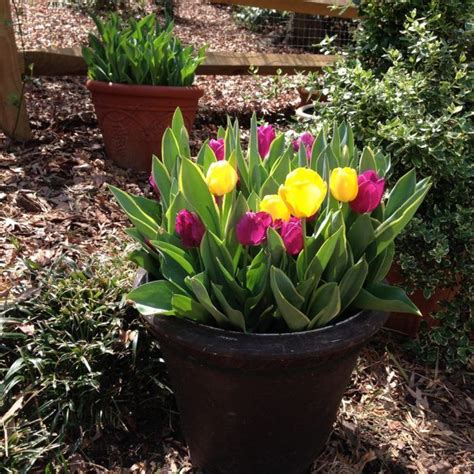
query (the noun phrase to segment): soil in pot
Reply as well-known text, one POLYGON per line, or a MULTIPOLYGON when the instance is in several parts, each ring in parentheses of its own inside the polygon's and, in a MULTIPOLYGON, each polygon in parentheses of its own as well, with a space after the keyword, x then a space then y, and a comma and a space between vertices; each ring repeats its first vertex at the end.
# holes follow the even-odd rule
POLYGON ((383 325, 389 315, 376 312, 361 312, 343 321, 325 328, 300 333, 278 334, 248 334, 224 330, 196 324, 187 320, 163 316, 144 317, 150 331, 159 341, 177 401, 184 433, 190 449, 193 465, 211 474, 299 474, 305 472, 324 447, 361 348, 383 325))
POLYGON ((164 132, 171 124, 173 114, 176 108, 180 107, 187 129, 191 130, 197 110, 199 98, 203 96, 203 91, 196 87, 145 86, 108 83, 88 80, 86 85, 90 91, 104 140, 107 156, 120 166, 137 170, 150 172, 153 153, 161 157, 161 143, 164 132))

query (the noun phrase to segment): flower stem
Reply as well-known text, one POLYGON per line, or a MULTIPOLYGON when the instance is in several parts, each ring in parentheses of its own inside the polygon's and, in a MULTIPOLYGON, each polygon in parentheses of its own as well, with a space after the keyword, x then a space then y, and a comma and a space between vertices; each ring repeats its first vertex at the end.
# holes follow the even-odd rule
POLYGON ((302 226, 303 242, 304 262, 305 270, 307 267, 308 258, 307 253, 307 244, 306 237, 307 229, 306 220, 307 220, 304 216, 302 219, 302 226))
POLYGON ((249 247, 250 246, 246 245, 244 247, 244 271, 243 275, 244 283, 244 287, 246 287, 247 281, 247 271, 248 263, 249 251, 249 247))

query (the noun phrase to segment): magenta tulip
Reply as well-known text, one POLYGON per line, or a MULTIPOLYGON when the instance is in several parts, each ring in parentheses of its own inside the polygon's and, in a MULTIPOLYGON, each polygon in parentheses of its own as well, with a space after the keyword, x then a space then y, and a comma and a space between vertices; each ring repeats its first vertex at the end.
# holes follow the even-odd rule
POLYGON ((266 158, 269 152, 271 144, 276 136, 275 131, 271 125, 264 126, 260 126, 257 128, 258 148, 259 154, 262 159, 266 158))
POLYGON ((272 218, 267 212, 253 212, 249 211, 241 218, 236 227, 237 238, 242 245, 250 245, 254 246, 259 245, 266 240, 267 229, 272 223, 272 218))
POLYGON ((161 195, 158 187, 157 184, 152 175, 150 175, 148 181, 154 192, 158 200, 162 199, 161 198, 161 195))
POLYGON ((205 228, 199 217, 193 212, 184 209, 179 211, 176 217, 175 226, 176 231, 185 247, 188 248, 199 247, 205 232, 205 228))
POLYGON ((352 210, 361 214, 371 212, 380 204, 384 191, 385 182, 384 178, 379 178, 377 174, 374 170, 367 170, 358 176, 358 193, 355 199, 349 203, 352 210))
POLYGON ((209 143, 209 146, 213 151, 215 155, 217 160, 220 161, 224 160, 225 156, 224 150, 225 143, 224 138, 220 138, 216 140, 215 139, 211 139, 209 143))
POLYGON ((312 148, 315 139, 313 135, 312 134, 308 132, 304 132, 299 138, 293 141, 293 148, 295 152, 299 151, 300 146, 304 146, 306 151, 306 153, 308 160, 311 158, 312 148))
POLYGON ((287 222, 285 221, 282 222, 280 232, 283 241, 287 251, 291 255, 296 255, 300 253, 303 248, 304 244, 303 237, 303 230, 301 220, 297 218, 293 217, 287 222))

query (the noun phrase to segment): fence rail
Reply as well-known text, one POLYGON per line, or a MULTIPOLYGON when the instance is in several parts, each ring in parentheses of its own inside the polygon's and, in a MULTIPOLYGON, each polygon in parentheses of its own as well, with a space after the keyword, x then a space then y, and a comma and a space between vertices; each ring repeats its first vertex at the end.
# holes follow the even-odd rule
POLYGON ((349 0, 208 0, 212 4, 220 4, 242 6, 249 6, 297 13, 346 18, 358 18, 358 11, 354 4, 349 0))
MULTIPOLYGON (((316 71, 333 63, 336 57, 328 55, 306 54, 278 54, 219 52, 207 52, 205 61, 197 68, 197 75, 241 75, 250 74, 253 68, 257 68, 256 73, 264 75, 275 74, 279 69, 284 73, 291 74, 301 71, 316 71)), ((47 75, 52 76, 75 75, 85 75, 87 71, 86 64, 81 54, 81 47, 46 50, 31 50, 18 53, 21 70, 25 71, 25 65, 33 65, 32 72, 33 76, 47 75)))

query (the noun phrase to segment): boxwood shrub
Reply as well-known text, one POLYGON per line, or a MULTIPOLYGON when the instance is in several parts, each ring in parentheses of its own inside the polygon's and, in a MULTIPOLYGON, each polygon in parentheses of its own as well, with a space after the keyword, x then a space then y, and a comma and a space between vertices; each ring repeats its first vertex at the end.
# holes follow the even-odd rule
POLYGON ((420 175, 433 175, 434 187, 419 213, 404 235, 398 262, 409 289, 421 288, 428 299, 437 288, 455 288, 459 290, 456 299, 435 315, 442 325, 424 333, 417 344, 420 356, 433 362, 442 357, 450 368, 472 363, 473 347, 469 337, 473 329, 471 313, 473 289, 473 267, 472 250, 474 213, 471 200, 473 168, 473 111, 473 72, 469 65, 469 52, 473 50, 473 3, 454 0, 449 2, 410 0, 403 2, 387 2, 383 0, 361 0, 360 5, 362 20, 355 36, 355 47, 324 73, 325 93, 330 98, 327 104, 316 104, 316 112, 324 121, 348 120, 358 138, 392 155, 394 174, 393 181, 414 165, 420 175))

